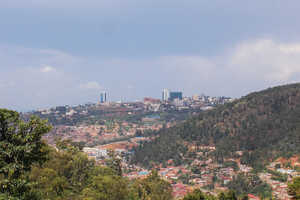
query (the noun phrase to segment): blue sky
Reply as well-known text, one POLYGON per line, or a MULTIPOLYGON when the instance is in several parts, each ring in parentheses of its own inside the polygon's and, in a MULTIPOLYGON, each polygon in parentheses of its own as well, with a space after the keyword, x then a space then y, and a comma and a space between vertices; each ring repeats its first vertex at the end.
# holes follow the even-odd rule
POLYGON ((21 110, 26 110, 66 104, 73 105, 92 101, 96 102, 102 89, 108 91, 111 100, 132 100, 141 99, 145 96, 160 97, 162 89, 181 90, 187 95, 205 93, 209 95, 221 95, 239 97, 253 91, 276 85, 300 81, 300 33, 299 14, 300 2, 296 0, 281 1, 277 0, 247 0, 243 1, 231 0, 188 0, 184 1, 174 0, 61 0, 1 0, 0 5, 0 90, 1 94, 0 107, 21 110))

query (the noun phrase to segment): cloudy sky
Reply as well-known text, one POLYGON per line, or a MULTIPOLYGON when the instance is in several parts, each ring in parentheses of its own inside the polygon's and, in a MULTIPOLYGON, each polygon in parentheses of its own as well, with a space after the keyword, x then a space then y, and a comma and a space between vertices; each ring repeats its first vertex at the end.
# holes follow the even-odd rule
POLYGON ((111 100, 134 100, 149 96, 159 98, 163 88, 183 91, 185 95, 201 94, 240 97, 250 92, 281 84, 300 82, 300 0, 294 0, 183 0, 38 0, 0 0, 0 107, 21 110, 27 110, 59 105, 74 105, 89 102, 96 102, 102 89, 108 91, 111 100))

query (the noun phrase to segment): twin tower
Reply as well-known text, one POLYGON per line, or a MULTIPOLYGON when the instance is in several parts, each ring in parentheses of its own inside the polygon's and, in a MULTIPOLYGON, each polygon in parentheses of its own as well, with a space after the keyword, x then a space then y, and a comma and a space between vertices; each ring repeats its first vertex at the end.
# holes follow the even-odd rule
POLYGON ((106 103, 108 99, 108 93, 104 91, 100 93, 100 103, 106 103))

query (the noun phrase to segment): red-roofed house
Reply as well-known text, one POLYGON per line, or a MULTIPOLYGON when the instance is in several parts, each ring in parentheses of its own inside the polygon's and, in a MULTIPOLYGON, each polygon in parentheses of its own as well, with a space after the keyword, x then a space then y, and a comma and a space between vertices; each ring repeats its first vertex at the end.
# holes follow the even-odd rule
POLYGON ((260 200, 260 198, 254 195, 250 194, 248 194, 248 199, 251 200, 260 200))

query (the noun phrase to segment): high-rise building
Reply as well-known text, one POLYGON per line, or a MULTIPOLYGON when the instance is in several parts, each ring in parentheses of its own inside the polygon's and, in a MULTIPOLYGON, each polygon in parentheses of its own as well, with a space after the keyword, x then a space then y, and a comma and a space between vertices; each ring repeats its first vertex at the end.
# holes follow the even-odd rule
POLYGON ((168 101, 170 96, 170 93, 168 89, 164 89, 162 93, 162 101, 168 101))
POLYGON ((169 95, 169 99, 170 101, 174 101, 176 99, 182 100, 182 92, 170 92, 169 95))
POLYGON ((103 91, 105 92, 101 92, 100 97, 100 103, 103 103, 107 102, 107 96, 108 98, 107 92, 103 91))

